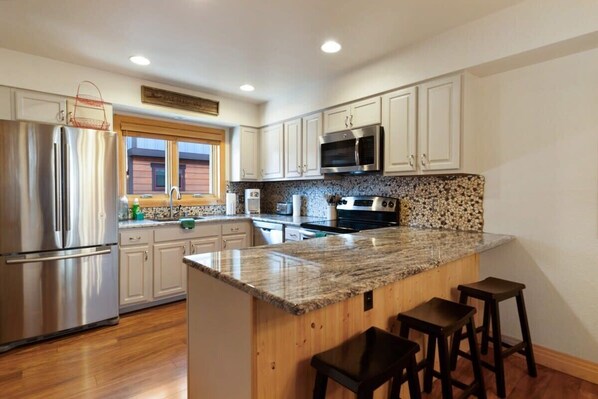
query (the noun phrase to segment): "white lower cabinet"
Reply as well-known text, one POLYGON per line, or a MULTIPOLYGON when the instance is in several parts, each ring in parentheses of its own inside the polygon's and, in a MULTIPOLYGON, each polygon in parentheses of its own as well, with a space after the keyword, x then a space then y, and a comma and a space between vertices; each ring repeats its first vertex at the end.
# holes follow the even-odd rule
POLYGON ((153 250, 154 256, 153 273, 154 271, 153 294, 154 298, 162 298, 186 292, 186 270, 187 266, 182 262, 182 258, 189 253, 189 243, 186 241, 175 241, 173 242, 154 244, 153 250))
POLYGON ((225 250, 240 249, 245 248, 249 246, 249 239, 247 233, 241 233, 237 234, 226 235, 222 236, 222 242, 223 246, 222 249, 225 250))
POLYGON ((150 249, 149 245, 138 246, 120 247, 120 305, 123 306, 149 302, 152 300, 152 262, 150 249))
POLYGON ((183 263, 183 257, 187 255, 216 252, 225 249, 239 249, 251 246, 251 221, 240 221, 223 223, 197 223, 195 228, 190 230, 181 229, 178 225, 169 225, 152 228, 143 228, 125 229, 120 232, 119 244, 120 309, 121 313, 185 298, 187 287, 187 265, 183 263))
POLYGON ((220 236, 214 236, 210 237, 196 239, 191 241, 191 254, 198 254, 205 253, 216 252, 221 250, 220 240, 220 236))

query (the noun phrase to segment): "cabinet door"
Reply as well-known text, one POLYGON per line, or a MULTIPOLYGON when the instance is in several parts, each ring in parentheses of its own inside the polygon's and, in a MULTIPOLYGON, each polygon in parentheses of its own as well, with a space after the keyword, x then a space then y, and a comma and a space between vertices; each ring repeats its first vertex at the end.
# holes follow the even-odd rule
POLYGON ((66 98, 59 96, 50 94, 33 92, 21 90, 15 90, 15 118, 18 120, 23 120, 55 124, 66 124, 66 98))
POLYGON ((261 176, 263 180, 280 179, 284 177, 284 170, 283 155, 284 151, 283 138, 283 128, 282 124, 279 124, 263 128, 261 132, 261 176))
POLYGON ((322 113, 316 113, 303 118, 302 150, 303 170, 303 177, 316 177, 321 176, 320 169, 320 138, 322 135, 322 113))
POLYGON ((350 106, 347 105, 323 111, 324 113, 324 133, 330 133, 338 131, 345 130, 349 128, 350 111, 350 106))
POLYGON ((182 262, 183 257, 188 253, 188 241, 177 241, 165 243, 155 244, 153 252, 154 258, 153 266, 154 272, 153 297, 157 299, 187 292, 186 291, 186 265, 182 262))
POLYGON ((0 119, 5 120, 9 120, 13 119, 12 112, 11 89, 8 87, 0 86, 0 119))
POLYGON ((148 244, 143 246, 139 246, 120 248, 119 275, 120 273, 120 305, 123 306, 140 303, 148 302, 152 300, 152 264, 150 250, 148 244))
POLYGON ((213 236, 193 240, 190 242, 191 248, 191 254, 196 254, 216 252, 221 250, 221 242, 219 236, 213 236))
POLYGON ((111 104, 104 104, 104 111, 100 108, 83 105, 77 105, 76 116, 75 113, 75 99, 70 99, 70 97, 67 101, 67 124, 72 125, 72 118, 75 116, 78 118, 85 118, 103 121, 105 116, 108 126, 107 130, 114 130, 113 123, 113 109, 111 104))
POLYGON ((258 144, 259 140, 258 133, 258 129, 246 127, 242 127, 240 134, 240 150, 241 168, 241 180, 258 180, 258 144))
POLYGON ((461 75, 457 76, 439 79, 419 85, 419 105, 418 109, 419 119, 419 139, 418 143, 421 167, 422 171, 433 171, 453 169, 458 169, 460 165, 461 121, 461 75))
POLYGON ((302 160, 302 136, 301 119, 300 118, 284 123, 284 142, 285 178, 298 178, 302 176, 303 161, 302 160))
POLYGON ((382 97, 382 124, 384 128, 384 140, 385 144, 384 149, 385 153, 384 160, 384 172, 390 174, 404 172, 411 172, 416 171, 417 167, 416 152, 416 142, 417 138, 416 123, 417 112, 416 111, 416 95, 417 91, 416 87, 412 87, 405 89, 390 93, 382 97))
POLYGON ((351 104, 351 114, 349 120, 349 128, 357 128, 369 125, 381 123, 381 106, 380 97, 378 96, 356 102, 351 104))
POLYGON ((225 235, 222 236, 222 250, 240 249, 248 247, 249 242, 247 233, 239 233, 241 234, 225 235))

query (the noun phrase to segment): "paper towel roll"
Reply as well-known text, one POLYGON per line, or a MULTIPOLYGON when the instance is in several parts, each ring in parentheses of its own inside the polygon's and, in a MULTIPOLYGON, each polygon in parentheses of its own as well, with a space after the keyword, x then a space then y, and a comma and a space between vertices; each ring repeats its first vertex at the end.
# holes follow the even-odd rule
POLYGON ((237 195, 234 193, 227 193, 226 196, 226 215, 235 215, 236 213, 237 195))
POLYGON ((295 218, 300 217, 301 213, 301 201, 302 203, 301 195, 293 195, 292 201, 293 203, 293 217, 295 218))

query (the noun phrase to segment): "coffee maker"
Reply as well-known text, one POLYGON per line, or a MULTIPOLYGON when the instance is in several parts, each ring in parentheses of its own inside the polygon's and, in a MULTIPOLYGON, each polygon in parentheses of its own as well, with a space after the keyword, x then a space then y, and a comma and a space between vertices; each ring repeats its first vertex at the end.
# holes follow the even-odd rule
POLYGON ((260 189, 245 189, 245 214, 249 215, 252 214, 260 214, 260 189))

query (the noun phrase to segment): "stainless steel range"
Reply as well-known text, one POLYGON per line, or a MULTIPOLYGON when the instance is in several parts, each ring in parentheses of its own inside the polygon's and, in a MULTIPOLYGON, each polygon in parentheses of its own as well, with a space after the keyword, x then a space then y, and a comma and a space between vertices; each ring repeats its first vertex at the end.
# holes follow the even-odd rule
POLYGON ((319 222, 303 223, 301 227, 313 233, 312 236, 322 236, 317 234, 319 231, 325 234, 336 234, 353 233, 364 230, 395 226, 399 226, 399 201, 397 198, 373 196, 358 196, 354 197, 343 197, 337 207, 337 212, 338 218, 335 220, 328 220, 319 222))

